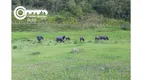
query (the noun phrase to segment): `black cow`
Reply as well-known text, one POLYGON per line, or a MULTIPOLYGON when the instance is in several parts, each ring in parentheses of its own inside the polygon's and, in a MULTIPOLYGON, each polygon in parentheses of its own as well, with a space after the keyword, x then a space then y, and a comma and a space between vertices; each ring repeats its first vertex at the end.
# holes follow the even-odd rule
POLYGON ((85 41, 85 40, 83 36, 80 36, 80 41, 85 41))
POLYGON ((37 36, 38 43, 42 42, 40 41, 43 40, 45 39, 41 36, 37 36))
POLYGON ((110 39, 106 36, 97 36, 96 35, 95 40, 108 40, 110 39))
POLYGON ((65 36, 57 36, 56 38, 56 42, 64 42, 64 40, 65 36))
POLYGON ((70 40, 70 37, 66 37, 66 40, 70 40))

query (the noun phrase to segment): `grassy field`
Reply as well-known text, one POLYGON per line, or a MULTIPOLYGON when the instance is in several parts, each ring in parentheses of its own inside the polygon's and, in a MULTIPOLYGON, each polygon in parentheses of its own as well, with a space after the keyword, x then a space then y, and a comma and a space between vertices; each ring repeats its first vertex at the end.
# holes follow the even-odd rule
POLYGON ((121 30, 103 31, 87 29, 79 31, 49 32, 12 32, 12 79, 15 80, 130 80, 130 31, 121 30), (72 41, 67 41, 64 43, 56 43, 55 41, 55 37, 61 35, 65 35, 70 37, 72 41), (107 41, 96 41, 95 42, 94 37, 98 35, 106 35, 111 39, 107 41), (37 43, 36 36, 38 35, 42 35, 45 39, 42 43, 37 43), (85 37, 85 42, 81 42, 80 43, 79 38, 81 35, 85 37), (79 50, 78 52, 73 52, 71 51, 75 48, 79 50))

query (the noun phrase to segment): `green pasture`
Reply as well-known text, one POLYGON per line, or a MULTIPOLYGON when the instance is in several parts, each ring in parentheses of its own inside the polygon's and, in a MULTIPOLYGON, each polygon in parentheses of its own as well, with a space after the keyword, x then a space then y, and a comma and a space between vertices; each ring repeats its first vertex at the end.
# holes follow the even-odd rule
POLYGON ((12 80, 130 80, 130 31, 126 30, 118 30, 120 29, 110 31, 106 30, 102 31, 90 29, 85 29, 85 30, 63 31, 53 32, 55 31, 49 32, 41 32, 43 31, 37 32, 25 32, 27 31, 21 32, 12 32, 12 80), (61 35, 69 36, 72 39, 69 41, 65 41, 65 43, 56 43, 55 38, 61 35), (100 35, 105 35, 109 37, 109 41, 96 41, 95 42, 94 37, 100 35), (45 39, 40 43, 37 42, 36 37, 38 35, 42 35, 45 39), (84 42, 80 42, 79 39, 80 36, 84 36, 85 40, 84 42), (79 50, 77 52, 73 52, 74 47, 75 48, 79 50))

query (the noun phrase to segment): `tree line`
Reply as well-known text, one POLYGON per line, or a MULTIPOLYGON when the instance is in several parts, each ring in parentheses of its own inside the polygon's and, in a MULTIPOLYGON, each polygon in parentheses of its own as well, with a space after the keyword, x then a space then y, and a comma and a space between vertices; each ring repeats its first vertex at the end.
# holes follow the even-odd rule
POLYGON ((106 17, 111 18, 122 19, 128 21, 130 21, 130 0, 12 0, 12 9, 14 9, 16 7, 21 5, 22 6, 27 7, 25 8, 30 8, 43 9, 43 8, 48 10, 48 11, 53 13, 54 14, 60 14, 64 16, 69 16, 78 17, 78 18, 85 15, 85 14, 89 14, 92 13, 90 14, 98 13, 106 17))

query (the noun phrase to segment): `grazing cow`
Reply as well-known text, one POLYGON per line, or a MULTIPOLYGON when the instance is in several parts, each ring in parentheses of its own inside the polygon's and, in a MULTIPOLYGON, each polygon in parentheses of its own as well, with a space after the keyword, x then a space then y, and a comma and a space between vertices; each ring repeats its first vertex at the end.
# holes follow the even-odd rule
POLYGON ((96 35, 95 40, 108 40, 110 39, 106 36, 97 36, 96 35))
POLYGON ((83 36, 80 36, 80 41, 85 41, 85 40, 83 36))
POLYGON ((56 42, 64 42, 64 40, 65 36, 57 36, 56 38, 56 42))
POLYGON ((66 40, 70 40, 70 37, 66 37, 66 40))
POLYGON ((40 41, 43 40, 45 39, 41 36, 37 36, 38 43, 42 42, 40 41))

